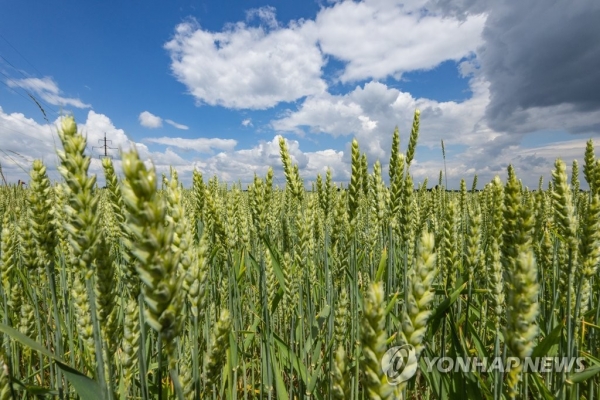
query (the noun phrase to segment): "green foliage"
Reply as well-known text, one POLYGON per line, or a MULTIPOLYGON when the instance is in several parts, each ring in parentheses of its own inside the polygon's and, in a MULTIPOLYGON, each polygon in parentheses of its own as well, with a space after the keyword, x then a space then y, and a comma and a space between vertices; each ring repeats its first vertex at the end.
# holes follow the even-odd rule
POLYGON ((122 154, 122 181, 110 159, 103 160, 106 188, 96 188, 96 177, 87 174, 91 159, 85 152, 85 140, 70 117, 63 119, 59 154, 62 182, 51 183, 42 161, 33 162, 29 189, 0 187, 0 320, 4 351, 0 355, 0 399, 47 397, 75 398, 282 399, 345 399, 418 398, 429 399, 576 398, 597 399, 600 388, 599 280, 600 246, 600 167, 590 140, 584 152, 583 174, 592 191, 579 194, 579 165, 574 163, 569 182, 564 162, 557 160, 548 189, 524 189, 511 165, 506 183, 497 177, 477 191, 477 175, 469 191, 464 179, 459 193, 444 191, 440 174, 438 190, 427 191, 426 182, 413 182, 410 167, 414 162, 420 119, 416 111, 405 155, 401 152, 398 128, 392 134, 388 184, 384 183, 382 162, 376 161, 370 174, 367 159, 353 140, 349 186, 334 184, 332 169, 317 177, 313 192, 307 191, 285 139, 279 141, 285 188, 273 186, 278 181, 272 168, 246 186, 225 184, 214 177, 205 182, 201 170, 191 171, 191 189, 183 188, 176 171, 156 171, 140 160, 135 150, 122 154), (473 370, 429 371, 424 357, 453 357, 584 357, 584 371, 531 374, 517 368, 503 374, 473 370), (390 385, 380 361, 389 347, 409 343, 420 357, 417 375, 397 386, 390 385))

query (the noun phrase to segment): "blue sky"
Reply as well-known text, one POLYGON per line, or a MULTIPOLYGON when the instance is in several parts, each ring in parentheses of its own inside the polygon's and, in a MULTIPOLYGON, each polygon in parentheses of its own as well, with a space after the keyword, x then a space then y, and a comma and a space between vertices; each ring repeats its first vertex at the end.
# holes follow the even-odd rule
MULTIPOLYGON (((161 173, 173 165, 188 184, 193 168, 226 181, 250 182, 254 173, 263 174, 270 165, 281 175, 276 136, 284 135, 307 183, 331 166, 336 181, 345 182, 349 177, 349 143, 355 136, 372 164, 379 158, 386 169, 393 128, 398 125, 405 149, 414 109, 421 109, 421 138, 412 172, 417 182, 435 182, 443 163, 439 140, 446 142, 449 185, 455 187, 462 176, 470 182, 476 172, 482 185, 498 174, 504 177, 507 164, 514 163, 524 184, 535 186, 541 174, 548 179, 555 158, 582 159, 585 141, 600 134, 600 82, 600 52, 593 39, 600 36, 595 23, 600 17, 600 6, 584 0, 544 2, 540 0, 520 4, 510 1, 383 0, 299 2, 269 1, 60 1, 24 1, 0 4, 0 162, 8 182, 26 179, 26 171, 34 158, 43 158, 55 180, 56 123, 62 114, 72 113, 88 137, 90 150, 98 159, 99 149, 92 149, 106 132, 114 147, 126 148, 134 142, 143 157, 151 159, 161 173), (36 97, 46 112, 46 119, 30 96, 36 97)), ((102 171, 98 160, 90 168, 95 173, 102 171)))

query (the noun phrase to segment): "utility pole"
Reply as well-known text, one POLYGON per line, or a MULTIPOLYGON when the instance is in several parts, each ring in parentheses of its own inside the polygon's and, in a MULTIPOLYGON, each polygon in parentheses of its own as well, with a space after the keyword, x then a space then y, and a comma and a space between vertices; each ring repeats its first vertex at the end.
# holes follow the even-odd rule
POLYGON ((104 139, 100 139, 98 140, 101 144, 103 141, 103 145, 99 146, 94 146, 91 148, 103 148, 104 150, 104 154, 99 156, 101 157, 99 158, 112 158, 112 155, 108 154, 108 149, 116 150, 118 149, 108 146, 108 142, 109 143, 113 144, 111 140, 107 140, 106 135, 106 133, 104 133, 104 139))

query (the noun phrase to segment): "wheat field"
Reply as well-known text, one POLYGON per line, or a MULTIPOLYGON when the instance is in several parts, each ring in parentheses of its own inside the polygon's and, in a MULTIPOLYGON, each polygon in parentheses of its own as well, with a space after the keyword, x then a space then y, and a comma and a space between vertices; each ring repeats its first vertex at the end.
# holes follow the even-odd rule
POLYGON ((51 183, 41 160, 32 164, 29 187, 0 186, 1 246, 0 275, 0 400, 36 398, 69 399, 502 399, 598 399, 600 388, 600 278, 600 160, 596 160, 591 139, 583 150, 583 175, 591 190, 580 191, 579 165, 574 161, 569 174, 562 160, 556 160, 550 181, 533 190, 523 186, 511 165, 505 183, 498 177, 487 183, 461 181, 460 192, 445 191, 442 175, 432 191, 426 182, 414 183, 410 171, 418 138, 420 114, 417 110, 405 154, 395 130, 389 164, 389 185, 385 183, 380 161, 370 167, 356 140, 352 142, 352 170, 349 185, 341 187, 332 182, 331 172, 316 177, 316 183, 308 191, 282 140, 280 150, 286 187, 275 187, 273 169, 247 186, 226 184, 194 170, 192 188, 183 188, 175 170, 161 178, 133 150, 122 154, 122 171, 116 171, 110 159, 103 159, 106 186, 102 189, 88 172, 91 160, 85 153, 86 140, 70 116, 63 119, 59 135, 62 146, 58 153, 62 181, 51 183), (428 368, 427 359, 469 357, 522 361, 508 370, 487 371, 428 368), (388 349, 410 345, 418 359, 403 360, 415 375, 394 384, 381 362, 388 349), (529 372, 522 363, 530 357, 564 357, 584 360, 579 371, 529 372))

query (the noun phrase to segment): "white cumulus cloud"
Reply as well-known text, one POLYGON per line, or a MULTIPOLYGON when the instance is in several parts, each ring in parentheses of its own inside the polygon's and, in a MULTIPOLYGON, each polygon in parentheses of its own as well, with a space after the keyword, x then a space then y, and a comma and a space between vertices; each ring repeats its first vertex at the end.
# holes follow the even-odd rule
POLYGON ((202 138, 190 139, 174 137, 163 137, 159 138, 147 138, 143 140, 147 142, 159 144, 176 147, 183 150, 192 150, 203 153, 211 153, 214 149, 225 150, 233 150, 237 144, 237 141, 233 139, 207 138, 202 138))
POLYGON ((392 1, 345 1, 321 10, 316 19, 321 51, 347 63, 340 77, 342 81, 358 81, 369 78, 378 79, 393 76, 400 78, 401 73, 414 70, 430 69, 447 60, 459 60, 473 52, 483 43, 482 34, 486 19, 485 15, 468 16, 465 21, 413 10, 398 2, 392 1))
MULTIPOLYGON (((265 175, 269 167, 273 168, 275 175, 275 184, 281 187, 285 186, 285 179, 279 153, 279 143, 280 135, 276 135, 272 140, 262 141, 251 148, 219 153, 206 159, 194 162, 194 166, 203 172, 205 176, 217 175, 221 179, 229 182, 240 181, 244 183, 251 183, 255 173, 259 175, 265 175)), ((344 152, 330 149, 311 152, 305 152, 301 150, 299 141, 286 139, 288 150, 293 163, 298 163, 301 176, 305 179, 305 186, 310 188, 309 183, 315 179, 317 174, 323 175, 330 166, 334 180, 346 182, 349 178, 349 167, 343 159, 344 152)))
POLYGON ((155 115, 147 111, 143 111, 139 116, 139 121, 142 126, 149 128, 157 128, 162 127, 162 118, 155 115))
MULTIPOLYGON (((195 21, 188 21, 177 25, 173 39, 164 45, 171 57, 171 69, 177 80, 184 84, 199 104, 218 105, 230 108, 243 109, 264 109, 272 107, 281 102, 290 102, 304 96, 320 93, 326 89, 326 84, 321 77, 321 68, 325 65, 325 60, 316 44, 317 40, 315 25, 312 21, 298 23, 294 21, 284 28, 257 26, 249 26, 242 22, 229 25, 219 32, 212 32, 204 29, 195 21)), ((264 10, 257 15, 264 19, 271 20, 270 14, 264 10)))
MULTIPOLYGON (((393 130, 398 125, 403 143, 407 143, 415 109, 421 110, 419 146, 434 148, 440 144, 440 140, 444 140, 446 144, 467 147, 463 159, 469 158, 473 166, 482 165, 499 154, 505 146, 520 140, 517 136, 511 137, 512 142, 504 140, 483 122, 485 108, 489 101, 488 86, 481 79, 473 77, 470 82, 473 95, 470 99, 460 102, 449 101, 441 102, 425 98, 415 98, 410 94, 377 82, 370 82, 356 88, 347 94, 339 95, 326 94, 307 98, 296 110, 290 110, 281 118, 271 121, 272 127, 279 132, 292 132, 300 134, 306 131, 337 136, 353 136, 358 139, 362 151, 366 152, 371 163, 379 159, 385 167, 388 163, 393 130)), ((439 170, 439 165, 423 171, 434 177, 439 170)))
MULTIPOLYGON (((262 141, 253 146, 236 150, 234 142, 220 142, 221 139, 207 139, 203 142, 178 138, 166 138, 165 142, 169 147, 164 151, 152 151, 143 143, 132 143, 123 130, 114 126, 109 117, 89 110, 86 120, 77 125, 87 138, 88 146, 86 153, 92 156, 89 173, 97 174, 99 184, 104 185, 103 172, 98 149, 90 149, 106 134, 108 139, 112 140, 111 146, 125 150, 135 145, 142 159, 153 164, 158 174, 164 173, 168 175, 171 165, 177 170, 184 185, 190 186, 193 168, 201 170, 206 178, 216 175, 221 180, 230 183, 240 181, 244 184, 251 183, 255 173, 264 176, 270 166, 275 170, 275 183, 283 188, 285 182, 279 152, 279 135, 274 136, 272 140, 262 141), (194 159, 183 158, 179 152, 194 149, 204 153, 216 148, 223 151, 216 154, 194 159)), ((505 136, 498 136, 486 127, 480 127, 470 135, 468 141, 445 140, 447 153, 447 167, 450 186, 457 187, 459 178, 470 179, 477 172, 481 187, 498 173, 505 178, 507 165, 512 162, 519 176, 528 187, 536 187, 539 176, 543 175, 547 182, 555 158, 561 157, 569 166, 573 159, 582 159, 587 138, 555 142, 537 146, 524 147, 518 142, 505 142, 493 156, 485 152, 484 146, 498 145, 505 136), (480 146, 475 145, 478 134, 484 140, 480 146), (466 146, 466 150, 457 149, 457 146, 466 146)), ((43 159, 48 168, 50 179, 54 181, 61 179, 56 167, 58 162, 55 151, 55 145, 60 147, 60 142, 56 134, 60 120, 47 124, 40 124, 20 113, 5 113, 0 107, 0 162, 4 175, 9 183, 16 183, 18 179, 28 181, 28 171, 34 159, 43 159)), ((302 150, 300 141, 287 139, 288 148, 293 162, 298 164, 308 189, 318 173, 323 175, 330 166, 335 181, 347 183, 350 177, 349 152, 327 148, 310 152, 302 150)), ((444 166, 440 151, 439 159, 422 159, 422 147, 434 146, 433 141, 439 143, 441 132, 437 126, 443 119, 450 122, 454 119, 454 128, 470 122, 461 120, 451 109, 440 105, 440 109, 430 108, 431 124, 426 124, 427 118, 422 119, 420 143, 411 170, 417 184, 429 176, 429 186, 434 185, 438 173, 444 166)), ((374 133, 370 136, 358 136, 361 150, 373 155, 370 143, 385 148, 379 158, 385 164, 389 156, 391 130, 385 134, 374 133)), ((409 109, 407 111, 408 122, 399 123, 403 137, 401 142, 405 148, 410 127, 409 109)), ((123 174, 118 151, 111 151, 117 174, 123 174)), ((375 159, 370 157, 371 166, 375 159)), ((582 188, 587 185, 582 180, 582 188)))
MULTIPOLYGON (((49 176, 52 181, 58 181, 62 179, 57 170, 58 160, 55 147, 62 148, 57 132, 60 127, 60 117, 50 123, 40 124, 20 113, 5 113, 0 106, 0 162, 4 176, 9 183, 15 183, 19 180, 29 181, 28 172, 34 159, 41 159, 46 164, 49 176)), ((99 184, 104 185, 104 176, 101 161, 103 149, 93 149, 105 136, 111 141, 109 145, 114 148, 107 150, 113 159, 117 173, 121 174, 120 150, 129 150, 133 144, 137 148, 141 158, 146 161, 152 161, 158 173, 169 173, 170 166, 174 166, 180 173, 182 180, 191 179, 192 163, 170 149, 160 152, 151 152, 145 144, 131 142, 123 130, 115 126, 108 116, 90 110, 85 120, 78 123, 78 129, 87 139, 87 145, 86 152, 91 158, 89 173, 97 175, 99 184)))
POLYGON ((264 109, 272 107, 281 102, 290 102, 306 96, 322 94, 327 88, 322 72, 329 56, 343 62, 343 67, 336 73, 342 81, 358 81, 372 78, 379 79, 391 76, 399 79, 403 72, 433 68, 447 60, 459 60, 473 53, 483 41, 482 33, 486 18, 485 14, 469 16, 462 20, 424 11, 425 1, 403 2, 383 0, 368 0, 359 2, 351 1, 337 2, 320 10, 314 20, 292 20, 286 26, 277 21, 274 7, 269 6, 247 11, 247 21, 259 20, 259 27, 242 22, 228 24, 220 31, 214 32, 204 29, 193 19, 176 25, 174 37, 164 45, 171 57, 171 69, 175 77, 185 85, 198 104, 218 105, 238 109, 264 109))

